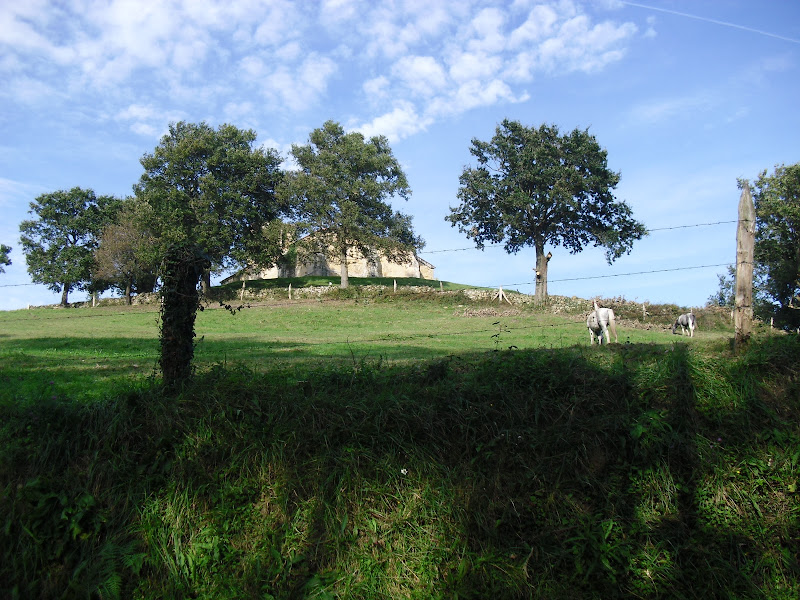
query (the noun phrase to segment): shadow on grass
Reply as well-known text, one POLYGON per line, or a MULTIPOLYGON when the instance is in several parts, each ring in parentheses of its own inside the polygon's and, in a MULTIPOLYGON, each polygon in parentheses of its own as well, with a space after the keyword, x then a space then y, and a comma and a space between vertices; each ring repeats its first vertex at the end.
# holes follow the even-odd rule
POLYGON ((695 356, 687 345, 640 345, 503 352, 437 358, 407 367, 389 367, 378 361, 305 371, 300 382, 292 369, 259 374, 243 368, 211 368, 173 401, 148 388, 90 407, 45 402, 2 406, 1 512, 7 516, 0 538, 3 550, 0 579, 22 596, 58 597, 65 589, 123 597, 427 597, 455 598, 790 597, 800 589, 797 494, 790 489, 800 455, 798 407, 797 340, 786 339, 767 342, 730 363, 695 356))

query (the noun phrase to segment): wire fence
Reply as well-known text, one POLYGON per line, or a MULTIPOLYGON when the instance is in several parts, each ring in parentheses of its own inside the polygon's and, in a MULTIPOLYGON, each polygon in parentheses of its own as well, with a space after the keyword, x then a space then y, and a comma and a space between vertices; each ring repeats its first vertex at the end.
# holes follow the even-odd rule
MULTIPOLYGON (((675 268, 656 269, 622 273, 614 273, 555 279, 548 278, 548 283, 568 282, 631 276, 711 268, 728 267, 731 263, 713 264, 675 267, 675 268)), ((736 219, 712 222, 684 225, 679 225, 649 229, 647 233, 711 226, 724 225, 737 223, 736 219)), ((418 252, 421 255, 447 253, 475 250, 474 247, 453 248, 418 252)), ((530 285, 537 285, 535 280, 521 282, 503 283, 479 287, 493 288, 530 285)), ((43 284, 30 282, 32 283, 6 284, 0 284, 0 288, 39 285, 43 284)), ((504 244, 489 244, 485 247, 493 248, 502 247, 504 244)))

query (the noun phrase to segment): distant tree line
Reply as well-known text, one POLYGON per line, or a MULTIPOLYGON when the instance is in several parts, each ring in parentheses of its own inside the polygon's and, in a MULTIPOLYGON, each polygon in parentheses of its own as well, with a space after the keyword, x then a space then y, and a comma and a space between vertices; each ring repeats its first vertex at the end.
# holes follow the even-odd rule
MULTIPOLYGON (((411 217, 391 208, 389 201, 394 195, 406 200, 411 193, 406 177, 384 136, 366 139, 359 132, 345 133, 340 125, 330 120, 310 134, 308 145, 293 145, 291 153, 300 170, 281 170, 282 157, 274 150, 255 146, 256 132, 224 124, 215 129, 205 123, 174 122, 152 153, 147 153, 139 160, 144 170, 131 195, 125 199, 96 195, 94 191, 77 187, 40 195, 29 206, 34 218, 20 223, 21 241, 32 280, 61 293, 61 305, 68 306, 69 293, 77 289, 94 293, 116 288, 130 301, 132 294, 153 291, 159 282, 162 295, 161 364, 165 384, 172 388, 189 377, 193 352, 194 322, 200 299, 198 284, 207 289, 212 271, 252 265, 271 266, 286 252, 285 239, 274 234, 276 221, 290 221, 296 236, 316 230, 328 243, 315 250, 345 257, 349 249, 377 248, 389 255, 415 252, 424 242, 412 232, 411 217)), ((342 260, 341 287, 348 286, 347 261, 342 260)))
MULTIPOLYGON (((275 221, 290 221, 296 237, 316 230, 327 243, 314 251, 339 255, 352 247, 361 250, 378 248, 391 256, 421 249, 423 241, 412 232, 411 217, 391 208, 388 201, 395 196, 408 200, 411 188, 385 137, 364 138, 360 133, 345 133, 339 124, 329 121, 310 135, 308 144, 292 146, 292 156, 301 169, 282 171, 283 158, 275 150, 255 147, 256 133, 225 124, 215 129, 205 123, 195 124, 183 122, 172 124, 156 149, 140 158, 144 171, 130 196, 123 199, 96 195, 92 189, 76 188, 39 195, 30 205, 30 213, 36 217, 20 224, 22 246, 32 280, 62 294, 61 304, 67 306, 71 291, 100 292, 111 289, 121 292, 130 302, 132 294, 153 291, 160 280, 160 269, 171 248, 191 246, 208 262, 201 274, 203 288, 207 290, 212 272, 251 265, 270 266, 286 251, 286 239, 273 235, 275 221)), ((348 287, 347 262, 342 260, 342 287, 348 287)), ((11 248, 2 246, 4 261, 11 248)))
MULTIPOLYGON (((346 131, 332 120, 310 133, 307 144, 292 145, 291 156, 296 168, 282 170, 283 158, 274 150, 255 146, 256 133, 227 124, 214 128, 207 124, 173 123, 156 148, 139 159, 144 171, 127 198, 97 196, 93 190, 76 187, 40 195, 29 205, 33 218, 20 224, 22 246, 32 280, 62 294, 61 303, 67 306, 69 293, 79 289, 93 294, 114 288, 130 301, 133 293, 162 291, 161 364, 166 385, 176 385, 190 375, 196 312, 201 290, 209 287, 211 273, 235 268, 275 265, 288 252, 311 251, 341 261, 341 287, 348 287, 347 253, 379 251, 393 259, 421 249, 424 243, 413 231, 410 215, 391 209, 391 198, 409 199, 409 183, 386 138, 346 131), (314 232, 315 247, 301 249, 296 240, 314 232)), ((486 242, 503 243, 510 254, 530 245, 535 250, 536 296, 541 302, 547 299, 548 245, 579 252, 588 244, 605 247, 609 263, 627 252, 648 230, 633 218, 629 205, 612 194, 621 177, 607 166, 607 153, 586 129, 561 134, 553 124, 535 128, 505 119, 489 142, 473 139, 470 150, 478 165, 464 167, 458 192, 459 205, 444 218, 482 248, 486 242)), ((798 294, 798 181, 799 165, 762 175, 754 186, 759 219, 757 250, 762 298, 770 298, 781 314, 797 316, 798 294)), ((1 246, 0 265, 8 265, 9 246, 1 246)), ((723 290, 716 301, 725 301, 723 290)))
MULTIPOLYGON (((789 166, 777 165, 770 176, 764 169, 755 181, 748 182, 752 191, 756 212, 756 231, 754 265, 754 313, 764 321, 772 319, 777 327, 796 330, 800 325, 800 163, 789 166)), ((725 274, 719 275, 719 288, 708 300, 709 304, 723 306, 733 306, 735 270, 731 265, 725 274)), ((740 188, 745 180, 739 180, 740 188)))

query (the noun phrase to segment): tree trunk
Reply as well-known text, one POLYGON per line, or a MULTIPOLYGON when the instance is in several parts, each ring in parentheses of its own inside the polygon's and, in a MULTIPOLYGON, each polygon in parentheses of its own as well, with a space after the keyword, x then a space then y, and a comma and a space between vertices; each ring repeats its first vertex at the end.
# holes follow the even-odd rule
POLYGON ((126 304, 130 306, 132 304, 131 295, 132 285, 130 279, 129 279, 126 284, 125 296, 126 300, 126 304))
POLYGON ((347 262, 347 248, 341 251, 340 259, 341 261, 340 273, 341 279, 340 287, 344 289, 349 287, 349 278, 347 262))
POLYGON ((193 247, 179 247, 168 250, 165 262, 162 291, 161 330, 161 352, 160 363, 165 388, 171 391, 177 390, 191 375, 191 368, 194 349, 194 326, 199 300, 197 285, 209 265, 193 247))
POLYGON ((548 265, 550 259, 552 255, 549 253, 545 256, 543 244, 535 246, 536 258, 536 281, 534 301, 538 304, 543 304, 547 301, 548 293, 547 289, 548 265))
POLYGON ((210 269, 203 270, 201 283, 202 289, 202 293, 205 297, 209 294, 211 285, 210 280, 211 275, 210 273, 210 269))
POLYGON ((60 305, 63 307, 67 307, 68 305, 68 299, 69 287, 67 284, 63 284, 62 291, 62 293, 60 305))

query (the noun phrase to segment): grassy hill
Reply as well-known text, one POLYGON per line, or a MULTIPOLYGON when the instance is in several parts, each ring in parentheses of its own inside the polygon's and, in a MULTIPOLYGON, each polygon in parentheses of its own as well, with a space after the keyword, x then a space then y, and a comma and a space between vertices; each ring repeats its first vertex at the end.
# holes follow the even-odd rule
MULTIPOLYGON (((588 301, 561 297, 541 309, 520 300, 502 304, 457 290, 439 292, 438 282, 429 293, 361 287, 304 299, 253 297, 235 316, 213 304, 198 316, 197 377, 176 399, 161 395, 154 374, 158 351, 156 305, 0 312, 0 532, 0 598, 209 598, 796 598, 800 593, 800 501, 796 490, 800 457, 798 337, 760 332, 745 354, 731 355, 729 321, 720 310, 699 314, 700 329, 694 339, 672 336, 667 327, 678 307, 649 307, 608 299, 621 318, 620 344, 589 348, 584 319, 588 301)), ((242 286, 233 284, 226 297, 235 300, 242 286)))

